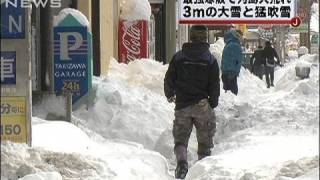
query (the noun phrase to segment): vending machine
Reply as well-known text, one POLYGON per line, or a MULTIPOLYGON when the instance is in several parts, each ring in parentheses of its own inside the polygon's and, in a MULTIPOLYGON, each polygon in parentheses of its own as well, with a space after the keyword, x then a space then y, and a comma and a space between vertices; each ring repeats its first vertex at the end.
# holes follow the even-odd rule
POLYGON ((119 25, 119 62, 122 63, 128 63, 137 59, 146 58, 148 58, 148 26, 149 22, 145 20, 138 20, 134 21, 120 20, 119 25))

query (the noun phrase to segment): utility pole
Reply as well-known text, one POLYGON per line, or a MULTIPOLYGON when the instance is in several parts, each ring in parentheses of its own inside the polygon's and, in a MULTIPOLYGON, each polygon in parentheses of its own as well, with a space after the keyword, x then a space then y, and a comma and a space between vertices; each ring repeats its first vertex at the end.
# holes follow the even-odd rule
POLYGON ((311 36, 310 31, 311 15, 311 11, 313 3, 313 2, 314 1, 310 0, 307 5, 307 18, 308 28, 307 37, 308 35, 307 42, 307 47, 310 54, 311 51, 311 45, 310 38, 311 36))
POLYGON ((176 50, 176 0, 166 0, 165 3, 165 42, 166 46, 165 47, 165 53, 166 61, 164 62, 168 63, 170 61, 176 50))
POLYGON ((304 31, 300 33, 300 46, 306 46, 310 53, 310 29, 311 11, 311 7, 313 3, 313 0, 299 0, 298 13, 298 14, 302 19, 301 27, 302 26, 306 26, 306 30, 305 28, 304 31))
MULTIPOLYGON (((298 9, 298 15, 301 19, 302 22, 301 22, 300 26, 303 26, 305 21, 303 16, 304 16, 303 10, 307 9, 304 7, 306 7, 305 4, 306 0, 299 0, 298 9)), ((300 31, 299 35, 300 43, 299 41, 299 46, 306 46, 306 34, 307 33, 303 32, 300 31)))

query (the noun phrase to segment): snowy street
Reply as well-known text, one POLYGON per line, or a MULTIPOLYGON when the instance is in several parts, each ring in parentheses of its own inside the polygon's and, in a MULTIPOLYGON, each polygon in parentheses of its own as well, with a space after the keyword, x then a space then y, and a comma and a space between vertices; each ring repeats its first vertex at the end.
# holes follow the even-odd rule
MULTIPOLYGON (((142 60, 133 62, 128 65, 112 62, 110 76, 102 78, 94 78, 93 101, 88 111, 84 108, 73 113, 72 123, 53 121, 46 121, 37 117, 33 117, 33 147, 5 142, 1 143, 1 179, 46 179, 50 180, 67 179, 172 179, 175 162, 173 151, 173 139, 171 134, 174 105, 167 103, 162 91, 164 74, 168 67, 151 60, 142 60)), ((317 179, 319 175, 318 139, 319 129, 319 64, 317 55, 305 55, 298 59, 294 56, 291 62, 276 70, 275 88, 267 89, 265 83, 246 70, 242 68, 239 81, 239 95, 235 96, 230 93, 225 93, 221 90, 220 102, 216 111, 218 122, 217 132, 214 138, 215 146, 212 156, 196 163, 196 150, 197 146, 194 131, 190 140, 189 151, 189 161, 192 166, 186 178, 190 180, 201 179, 277 179, 281 180, 294 179, 317 179), (309 63, 311 70, 310 79, 301 80, 296 78, 294 69, 296 64, 302 62, 309 63)), ((213 48, 215 55, 220 48, 213 48)))
POLYGON ((160 0, 61 0, 17 1, 1 0, 1 175, 0 180, 175 180, 180 177, 189 180, 319 180, 319 175, 319 0, 275 1, 240 1, 160 0))

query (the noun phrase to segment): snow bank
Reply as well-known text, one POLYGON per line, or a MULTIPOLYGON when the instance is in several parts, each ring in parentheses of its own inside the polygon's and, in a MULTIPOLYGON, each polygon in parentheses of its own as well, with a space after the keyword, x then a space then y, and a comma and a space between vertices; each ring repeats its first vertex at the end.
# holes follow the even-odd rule
POLYGON ((168 104, 163 92, 163 82, 164 76, 167 66, 160 65, 157 61, 147 60, 135 61, 128 64, 120 64, 114 60, 110 63, 110 76, 103 78, 93 78, 94 101, 88 112, 81 110, 74 113, 77 118, 75 122, 79 123, 89 128, 107 138, 115 138, 128 140, 142 144, 149 149, 153 149, 157 140, 164 130, 171 126, 173 118, 173 105, 168 104))
POLYGON ((23 178, 19 178, 18 180, 62 180, 62 176, 57 172, 40 172, 38 173, 32 174, 24 176, 23 178))
POLYGON ((224 45, 224 40, 223 38, 219 38, 214 44, 210 44, 210 51, 214 56, 217 60, 219 65, 220 66, 222 58, 222 54, 224 47, 225 43, 224 45))
POLYGON ((145 20, 149 21, 150 20, 151 12, 151 8, 150 4, 148 0, 122 0, 120 3, 120 18, 126 20, 130 21, 141 20, 145 20))
POLYGON ((66 8, 62 10, 61 10, 58 15, 54 17, 54 26, 57 26, 66 16, 70 14, 75 17, 77 18, 77 19, 83 26, 90 27, 90 24, 88 20, 84 14, 78 10, 71 8, 66 8))
POLYGON ((308 54, 308 50, 309 51, 307 47, 303 46, 302 46, 298 48, 298 53, 299 55, 303 55, 308 54))
POLYGON ((289 51, 288 52, 288 58, 291 59, 297 59, 298 57, 298 52, 296 51, 291 50, 289 51))
POLYGON ((44 147, 46 150, 62 152, 73 153, 73 152, 82 153, 86 152, 89 153, 89 147, 92 147, 92 140, 90 140, 87 134, 73 124, 65 122, 59 122, 56 121, 52 122, 46 122, 33 125, 32 130, 32 145, 35 147, 44 147), (81 141, 75 141, 75 139, 81 139, 81 141))
POLYGON ((142 59, 137 61, 133 61, 128 64, 129 65, 121 63, 119 64, 117 60, 113 59, 109 68, 109 73, 108 77, 109 77, 115 80, 119 80, 121 83, 130 85, 134 88, 138 87, 138 88, 142 87, 147 89, 160 95, 164 95, 163 84, 165 74, 168 68, 168 65, 164 65, 157 61, 150 59, 142 59))
POLYGON ((66 102, 65 97, 61 96, 51 95, 43 95, 41 100, 38 100, 41 102, 37 102, 37 100, 35 104, 33 101, 33 105, 32 112, 33 116, 36 116, 43 119, 48 119, 48 117, 55 119, 60 117, 65 117, 66 115, 66 102))
POLYGON ((305 174, 299 177, 293 179, 296 180, 314 180, 319 179, 319 168, 320 167, 316 168, 305 174))
POLYGON ((168 166, 166 160, 158 153, 146 150, 140 145, 124 141, 120 141, 104 140, 100 142, 96 142, 92 140, 82 131, 77 127, 72 124, 65 122, 50 122, 35 118, 36 123, 33 126, 33 147, 31 148, 23 144, 16 144, 8 142, 2 142, 1 147, 1 179, 17 179, 23 177, 22 179, 32 179, 36 178, 53 179, 69 179, 113 179, 117 180, 128 179, 147 179, 149 178, 157 180, 170 179, 168 173, 168 166))
MULTIPOLYGON (((236 156, 227 157, 227 159, 230 159, 230 163, 235 162, 235 164, 231 167, 225 164, 221 163, 221 159, 216 159, 212 157, 207 158, 203 160, 196 164, 192 167, 187 175, 186 180, 200 180, 223 179, 229 179, 252 180, 264 179, 267 180, 294 180, 303 179, 307 177, 307 179, 312 180, 319 179, 316 171, 318 166, 319 161, 317 156, 310 158, 304 158, 300 160, 294 161, 289 161, 284 163, 280 163, 277 168, 276 166, 271 167, 266 164, 270 159, 274 159, 276 158, 264 157, 266 161, 265 165, 257 166, 246 169, 247 165, 249 165, 256 157, 259 160, 264 160, 261 154, 262 150, 261 152, 257 152, 257 156, 251 157, 250 159, 246 159, 236 156), (234 158, 233 160, 230 158, 234 158), (276 169, 280 169, 279 171, 276 169)), ((262 165, 264 163, 261 161, 262 165)))
POLYGON ((307 54, 303 56, 299 59, 302 61, 305 61, 313 64, 314 65, 318 65, 319 63, 319 55, 317 54, 307 54))
MULTIPOLYGON (((72 153, 56 152, 46 151, 40 148, 30 148, 25 145, 21 144, 15 144, 6 142, 1 144, 1 179, 17 179, 29 175, 33 177, 42 172, 49 172, 53 173, 55 177, 59 177, 59 173, 62 177, 62 179, 88 179, 92 178, 101 179, 105 179, 108 177, 112 177, 117 175, 113 171, 109 170, 107 165, 100 159, 95 158, 79 154, 72 153)), ((48 177, 49 173, 44 176, 48 177)))
POLYGON ((287 64, 284 68, 282 68, 277 71, 276 70, 275 76, 276 90, 281 91, 285 91, 292 95, 292 96, 296 96, 300 94, 306 96, 313 98, 319 94, 319 87, 318 89, 319 81, 319 68, 318 55, 313 55, 307 54, 303 56, 302 56, 298 59, 297 60, 287 64), (296 77, 295 67, 298 67, 309 67, 311 68, 310 73, 310 77, 309 79, 301 80, 300 78, 296 77))
POLYGON ((280 179, 301 179, 314 179, 314 180, 319 178, 319 158, 320 157, 316 156, 312 158, 303 158, 296 161, 292 161, 292 160, 289 161, 284 163, 283 166, 278 173, 277 176, 280 179))

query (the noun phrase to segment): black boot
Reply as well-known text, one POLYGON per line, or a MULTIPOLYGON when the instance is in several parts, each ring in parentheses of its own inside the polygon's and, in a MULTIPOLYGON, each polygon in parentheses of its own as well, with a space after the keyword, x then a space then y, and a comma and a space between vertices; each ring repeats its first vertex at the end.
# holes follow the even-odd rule
POLYGON ((180 179, 184 179, 188 171, 187 154, 187 147, 184 145, 180 144, 176 144, 174 148, 174 154, 175 152, 177 162, 177 166, 175 172, 175 178, 180 179))
POLYGON ((174 148, 174 154, 175 152, 177 162, 182 161, 186 161, 187 163, 187 147, 184 145, 180 144, 176 144, 174 148))
POLYGON ((198 160, 202 160, 204 158, 208 156, 209 155, 198 154, 198 160))
POLYGON ((179 161, 175 170, 175 178, 180 179, 184 179, 188 171, 188 165, 187 161, 179 161))
POLYGON ((210 146, 205 145, 207 144, 198 143, 198 153, 197 151, 198 155, 198 160, 200 160, 206 157, 211 155, 211 151, 210 146))

